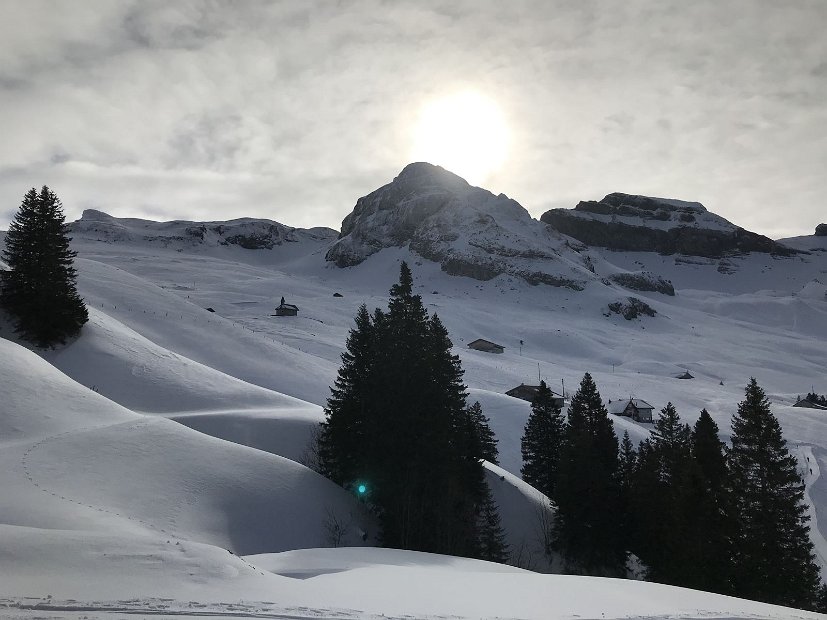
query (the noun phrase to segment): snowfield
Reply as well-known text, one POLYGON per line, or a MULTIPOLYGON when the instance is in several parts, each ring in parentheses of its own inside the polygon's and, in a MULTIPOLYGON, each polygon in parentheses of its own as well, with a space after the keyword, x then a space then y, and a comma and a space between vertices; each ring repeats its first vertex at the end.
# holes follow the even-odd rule
MULTIPOLYGON (((204 237, 185 232, 200 223, 120 220, 95 211, 73 230, 80 291, 89 306, 90 320, 77 340, 54 350, 35 353, 18 343, 5 322, 0 327, 0 614, 10 618, 103 618, 195 616, 295 618, 435 617, 564 618, 814 618, 820 615, 651 583, 536 573, 555 569, 542 554, 546 498, 520 480, 520 439, 529 411, 528 403, 504 395, 507 389, 544 378, 555 391, 573 392, 585 371, 592 373, 605 400, 637 397, 660 408, 671 400, 688 423, 706 407, 728 439, 730 418, 751 375, 765 388, 806 479, 819 562, 827 569, 827 414, 791 406, 807 391, 826 392, 824 365, 827 336, 827 251, 781 259, 759 254, 728 258, 731 268, 719 270, 719 260, 587 249, 597 275, 582 291, 538 285, 505 274, 487 281, 451 276, 405 247, 388 247, 345 269, 324 260, 334 236, 326 229, 303 231, 255 220, 205 224, 204 237), (501 511, 515 566, 371 547, 377 526, 354 497, 309 469, 311 440, 337 370, 344 342, 359 304, 384 307, 402 259, 412 265, 417 291, 448 328, 466 372, 470 403, 479 400, 499 440, 501 467, 487 464, 487 478, 501 511), (615 273, 644 270, 672 281, 676 296, 628 290, 600 279, 615 273), (630 296, 645 300, 658 314, 629 321, 608 312, 607 304, 630 296), (273 247, 248 250, 227 237, 266 234, 273 247), (479 337, 504 345, 501 356, 470 350, 464 345, 479 337), (301 309, 296 317, 272 317, 282 295, 301 309), (675 379, 687 369, 695 380, 675 379)), ((652 426, 615 417, 616 431, 643 440, 652 426)), ((788 240, 789 245, 808 250, 819 245, 815 236, 788 240)))

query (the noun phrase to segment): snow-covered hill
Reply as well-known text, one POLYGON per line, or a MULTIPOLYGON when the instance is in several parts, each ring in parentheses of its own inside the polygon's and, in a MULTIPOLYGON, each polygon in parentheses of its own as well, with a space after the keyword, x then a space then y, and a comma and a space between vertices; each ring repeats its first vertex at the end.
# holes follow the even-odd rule
MULTIPOLYGON (((707 407, 727 439, 730 419, 750 375, 766 389, 805 476, 814 519, 813 537, 822 566, 827 566, 827 476, 827 417, 821 411, 791 407, 800 393, 827 392, 823 370, 827 336, 827 247, 818 236, 784 240, 784 245, 807 252, 785 257, 756 251, 723 257, 616 251, 586 245, 533 219, 515 201, 483 191, 436 167, 414 163, 390 184, 361 199, 338 239, 331 230, 302 231, 263 221, 154 223, 88 212, 72 226, 81 294, 90 306, 90 321, 76 341, 38 356, 15 342, 7 324, 1 326, 0 365, 0 595, 15 617, 113 617, 117 614, 180 614, 367 617, 372 614, 525 617, 814 617, 802 613, 651 584, 541 575, 464 560, 380 550, 297 550, 330 546, 333 521, 346 526, 345 543, 359 544, 376 529, 351 496, 299 464, 313 458, 307 448, 337 370, 348 330, 359 305, 384 306, 403 259, 413 267, 416 291, 447 326, 464 365, 471 401, 479 400, 499 440, 501 468, 488 466, 488 481, 500 506, 515 564, 543 570, 541 522, 544 498, 519 480, 521 438, 529 403, 504 395, 507 389, 544 378, 559 391, 572 392, 586 370, 593 374, 605 400, 636 396, 660 408, 671 400, 687 422, 707 407), (632 296, 644 301, 657 315, 630 320, 609 311, 608 304, 632 296), (500 356, 467 349, 465 344, 481 336, 506 347, 500 356), (272 316, 281 296, 300 307, 297 317, 272 316), (537 273, 578 282, 578 286, 535 286, 537 273), (493 271, 466 273, 460 264, 489 266, 493 271), (687 369, 697 378, 688 382, 674 378, 687 369)), ((617 416, 614 427, 640 441, 652 427, 617 416)), ((695 209, 695 217, 711 221, 718 217, 695 209)))
POLYGON ((126 218, 115 218, 98 210, 88 209, 83 212, 81 219, 70 225, 70 233, 79 240, 86 239, 123 244, 134 244, 167 247, 178 244, 185 246, 238 246, 245 249, 269 249, 288 244, 304 242, 328 242, 336 236, 336 232, 328 228, 296 229, 273 221, 249 218, 244 218, 223 222, 206 222, 174 221, 161 223, 145 220, 126 218))

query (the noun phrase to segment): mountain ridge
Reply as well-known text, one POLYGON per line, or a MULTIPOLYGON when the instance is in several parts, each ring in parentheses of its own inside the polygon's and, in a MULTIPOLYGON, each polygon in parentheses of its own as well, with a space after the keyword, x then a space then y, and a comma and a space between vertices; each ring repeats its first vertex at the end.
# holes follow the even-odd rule
POLYGON ((599 201, 581 201, 572 209, 552 209, 542 214, 540 219, 551 227, 588 245, 623 251, 647 251, 670 255, 680 254, 710 258, 724 258, 728 256, 753 252, 766 253, 779 256, 794 256, 799 251, 740 227, 709 211, 700 203, 612 192, 599 201))

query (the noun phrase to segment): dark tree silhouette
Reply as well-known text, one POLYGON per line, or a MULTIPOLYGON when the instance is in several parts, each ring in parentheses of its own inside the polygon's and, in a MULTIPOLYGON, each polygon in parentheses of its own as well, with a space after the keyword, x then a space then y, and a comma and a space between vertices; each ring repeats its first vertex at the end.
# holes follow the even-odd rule
POLYGON ((558 509, 555 524, 555 547, 567 560, 570 570, 622 574, 626 560, 625 540, 616 522, 620 504, 620 493, 618 477, 618 441, 597 388, 590 375, 586 373, 568 411, 568 416, 556 490, 558 509))
POLYGON ((72 264, 77 253, 70 249, 70 240, 60 200, 48 187, 44 186, 39 193, 33 188, 27 193, 7 232, 3 256, 11 270, 0 272, 0 302, 13 319, 16 331, 25 339, 41 347, 62 343, 68 338, 76 335, 88 320, 87 309, 76 288, 76 271, 72 264))
POLYGON ((413 294, 413 279, 408 265, 402 262, 399 282, 392 287, 387 313, 377 309, 371 317, 363 306, 357 315, 355 328, 350 333, 337 380, 329 398, 319 443, 319 457, 322 471, 347 488, 357 488, 360 483, 368 490, 367 499, 382 526, 381 539, 385 546, 475 557, 485 554, 494 558, 496 544, 502 532, 495 516, 496 510, 484 477, 483 458, 496 458, 496 441, 478 404, 468 408, 460 358, 453 354, 449 334, 437 316, 429 317, 419 296, 413 294))
POLYGON ((818 597, 819 571, 814 559, 813 546, 809 537, 803 482, 797 470, 795 458, 789 454, 779 423, 771 411, 769 400, 752 377, 732 422, 732 446, 729 457, 729 489, 737 522, 735 549, 734 591, 737 596, 800 608, 814 608, 818 597))
POLYGON ((480 402, 476 402, 468 408, 468 413, 479 447, 478 451, 479 457, 493 464, 498 465, 498 450, 497 445, 498 441, 495 436, 489 425, 489 419, 484 415, 480 402))
POLYGON ((521 441, 521 448, 523 463, 521 470, 522 479, 554 501, 556 494, 556 488, 561 449, 564 436, 565 421, 560 409, 556 406, 553 394, 544 381, 541 381, 538 391, 531 404, 531 412, 526 423, 521 441))
POLYGON ((684 510, 687 516, 687 529, 685 536, 687 567, 680 585, 703 590, 727 594, 732 592, 732 540, 736 532, 732 510, 726 490, 727 475, 725 446, 719 439, 717 426, 705 408, 692 430, 690 474, 684 496, 684 510))

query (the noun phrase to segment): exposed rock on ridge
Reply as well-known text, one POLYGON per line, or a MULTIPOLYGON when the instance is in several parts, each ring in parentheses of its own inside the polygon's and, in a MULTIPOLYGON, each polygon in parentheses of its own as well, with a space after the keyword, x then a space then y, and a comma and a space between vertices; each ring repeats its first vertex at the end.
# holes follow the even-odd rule
POLYGON ((425 163, 407 165, 392 182, 359 199, 352 212, 343 221, 339 238, 326 254, 326 259, 341 267, 355 266, 383 248, 407 246, 422 257, 439 263, 446 273, 485 280, 504 274, 520 277, 530 283, 582 289, 594 276, 566 257, 563 240, 536 220, 518 203, 503 194, 496 196, 486 190, 469 185, 466 181, 440 167, 425 163))
POLYGON ((798 252, 768 238, 736 226, 723 218, 707 211, 700 203, 614 193, 598 201, 582 201, 573 209, 553 209, 541 215, 541 220, 558 231, 589 245, 624 251, 651 251, 663 254, 681 254, 714 258, 751 252, 761 252, 784 256, 788 256, 798 252))
POLYGON ((69 224, 70 233, 77 238, 109 242, 147 242, 165 247, 178 246, 218 245, 229 246, 235 245, 247 249, 271 249, 282 244, 308 240, 332 240, 336 234, 333 230, 324 228, 304 229, 293 228, 270 220, 244 218, 222 222, 199 222, 181 221, 159 222, 130 218, 116 218, 100 211, 89 209, 83 212, 81 219, 69 224))

